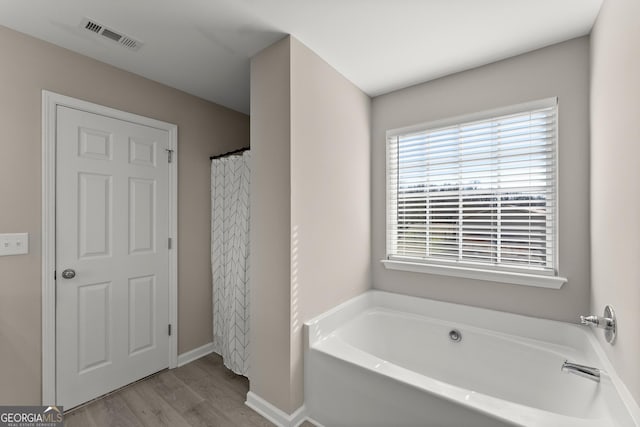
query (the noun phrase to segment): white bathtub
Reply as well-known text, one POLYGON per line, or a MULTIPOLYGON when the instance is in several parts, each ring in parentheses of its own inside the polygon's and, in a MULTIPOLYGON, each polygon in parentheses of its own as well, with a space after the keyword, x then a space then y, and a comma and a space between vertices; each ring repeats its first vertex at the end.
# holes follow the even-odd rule
POLYGON ((639 426, 638 408, 612 369, 590 329, 576 325, 371 290, 306 323, 305 364, 305 403, 310 419, 323 426, 454 427, 540 426, 547 427, 616 427, 639 426), (559 371, 564 360, 601 368, 603 372, 599 383, 559 371), (463 339, 456 343, 448 337, 452 328, 460 331, 463 339))

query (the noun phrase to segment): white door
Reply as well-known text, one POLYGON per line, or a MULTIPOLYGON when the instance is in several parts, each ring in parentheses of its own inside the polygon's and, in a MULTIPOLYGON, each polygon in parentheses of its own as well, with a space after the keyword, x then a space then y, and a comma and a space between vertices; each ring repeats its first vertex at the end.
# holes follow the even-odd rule
POLYGON ((57 106, 56 151, 56 395, 58 404, 71 408, 169 366, 168 248, 169 170, 167 155, 169 136, 167 131, 69 108, 57 106))

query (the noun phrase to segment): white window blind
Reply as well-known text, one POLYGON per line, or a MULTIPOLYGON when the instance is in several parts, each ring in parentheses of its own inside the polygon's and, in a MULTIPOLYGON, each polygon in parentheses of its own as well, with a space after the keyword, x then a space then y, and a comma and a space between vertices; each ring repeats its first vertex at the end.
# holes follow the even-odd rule
POLYGON ((429 264, 453 265, 467 268, 490 269, 545 275, 556 275, 557 165, 557 100, 553 98, 527 104, 422 126, 388 132, 387 201, 387 259, 429 264))

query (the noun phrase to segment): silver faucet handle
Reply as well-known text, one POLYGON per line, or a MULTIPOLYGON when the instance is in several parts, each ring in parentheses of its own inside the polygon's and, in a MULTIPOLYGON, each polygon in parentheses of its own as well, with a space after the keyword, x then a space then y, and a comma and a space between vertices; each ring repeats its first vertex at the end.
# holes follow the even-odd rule
POLYGON ((580 316, 580 320, 581 324, 586 325, 592 325, 596 326, 596 327, 600 325, 600 321, 599 317, 594 315, 589 315, 591 316, 580 316))
POLYGON ((612 344, 615 339, 617 330, 617 325, 615 313, 613 309, 609 304, 605 308, 602 318, 594 315, 586 316, 580 316, 580 323, 583 325, 594 326, 605 330, 605 338, 608 343, 612 344))
POLYGON ((615 327, 614 319, 606 317, 602 317, 593 315, 589 316, 580 316, 581 324, 586 325, 592 325, 598 328, 601 328, 607 330, 611 329, 615 327))

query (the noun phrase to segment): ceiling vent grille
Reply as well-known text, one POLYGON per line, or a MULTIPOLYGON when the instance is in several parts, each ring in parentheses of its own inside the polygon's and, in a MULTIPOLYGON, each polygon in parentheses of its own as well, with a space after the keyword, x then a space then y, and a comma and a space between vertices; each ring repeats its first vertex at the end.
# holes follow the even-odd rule
POLYGON ((89 18, 84 18, 80 24, 80 27, 95 34, 117 43, 124 47, 137 52, 141 47, 143 43, 127 35, 121 33, 105 26, 89 18))
POLYGON ((84 28, 88 30, 93 32, 98 33, 102 30, 102 26, 99 25, 94 23, 95 22, 88 21, 84 26, 84 28))

